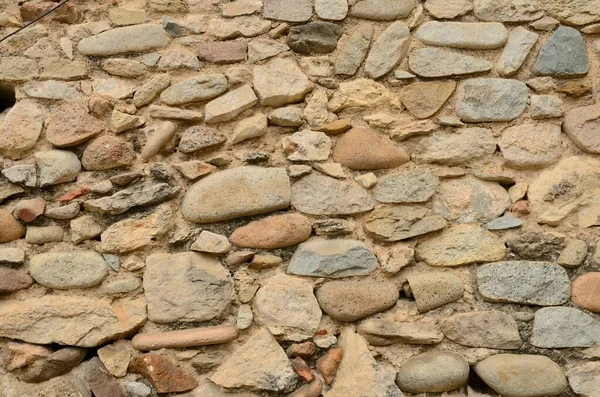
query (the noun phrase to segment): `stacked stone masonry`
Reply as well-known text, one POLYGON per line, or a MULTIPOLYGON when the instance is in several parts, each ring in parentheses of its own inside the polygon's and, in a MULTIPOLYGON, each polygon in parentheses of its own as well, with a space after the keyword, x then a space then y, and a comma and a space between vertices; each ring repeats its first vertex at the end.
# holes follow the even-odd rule
MULTIPOLYGON (((73 0, 0 44, 0 397, 276 397, 459 397, 600 397, 600 103, 600 0, 73 0)), ((60 3, 48 0, 0 0, 0 37, 5 37, 60 3)))

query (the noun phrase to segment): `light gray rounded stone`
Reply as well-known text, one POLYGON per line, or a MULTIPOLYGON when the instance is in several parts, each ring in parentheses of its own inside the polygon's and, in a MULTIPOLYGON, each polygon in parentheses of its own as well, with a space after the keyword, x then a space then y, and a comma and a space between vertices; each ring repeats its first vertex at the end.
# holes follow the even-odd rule
POLYGON ((81 54, 89 56, 106 56, 127 53, 143 52, 167 46, 169 42, 166 31, 161 26, 152 24, 143 24, 112 29, 81 40, 78 45, 78 50, 81 54))
POLYGON ((291 201, 293 206, 299 211, 307 214, 316 215, 348 215, 365 212, 373 209, 375 205, 375 201, 368 191, 356 185, 341 181, 329 177, 311 174, 293 184, 291 201))
POLYGON ((505 44, 509 35, 503 24, 496 22, 477 22, 471 23, 430 21, 421 25, 416 32, 415 37, 422 42, 429 45, 477 50, 492 49, 498 48, 505 44))
POLYGON ((285 168, 266 168, 250 166, 224 170, 210 175, 197 182, 188 189, 184 197, 181 207, 181 213, 190 222, 205 223, 217 222, 246 216, 262 214, 286 208, 290 205, 290 184, 285 168))
POLYGON ((476 274, 479 291, 486 301, 495 302, 516 303, 543 306, 560 305, 568 301, 570 294, 570 281, 564 268, 552 262, 520 261, 504 261, 485 265, 479 268, 476 274))
POLYGON ((298 275, 318 277, 336 278, 366 275, 374 271, 377 265, 377 259, 367 245, 362 242, 355 240, 344 240, 338 239, 336 240, 310 241, 300 244, 291 259, 287 269, 287 273, 298 275))
POLYGON ((221 74, 210 74, 188 79, 172 85, 161 93, 160 98, 163 103, 169 105, 179 105, 208 100, 214 98, 227 91, 228 81, 225 75, 221 74))
POLYGON ((403 392, 418 393, 433 392, 436 393, 454 390, 462 386, 467 382, 470 369, 467 360, 459 354, 453 352, 441 351, 430 351, 413 357, 404 362, 400 368, 395 381, 403 392))
POLYGON ((532 68, 533 73, 540 76, 549 76, 567 78, 572 78, 581 77, 587 74, 589 70, 589 65, 585 42, 581 34, 577 29, 565 26, 560 26, 554 33, 548 41, 540 50, 536 61, 532 68))
POLYGON ((590 347, 600 342, 600 321, 578 309, 566 307, 549 307, 539 309, 535 314, 533 326, 533 331, 530 343, 536 347, 547 348, 557 348, 590 347))
POLYGON ((518 80, 491 78, 474 78, 466 80, 459 85, 457 91, 456 112, 462 121, 471 122, 489 122, 510 121, 515 119, 523 113, 527 105, 529 94, 526 84, 518 80))
POLYGON ((71 251, 67 252, 49 252, 35 255, 30 259, 29 270, 30 275, 40 284, 48 288, 58 289, 89 288, 99 285, 108 276, 109 270, 109 266, 99 253, 92 251, 71 251))
POLYGON ((487 358, 475 365, 474 370, 485 383, 500 395, 507 397, 519 397, 562 396, 567 388, 567 381, 563 371, 559 365, 546 356, 540 355, 516 354, 497 354, 487 358))
POLYGON ((63 150, 51 150, 34 153, 35 159, 38 170, 38 181, 41 187, 74 181, 81 170, 81 164, 76 154, 72 152, 63 150))
POLYGON ((362 0, 357 2, 351 9, 350 16, 367 19, 386 21, 404 18, 408 16, 415 7, 416 5, 416 0, 362 0))
POLYGON ((416 169, 416 170, 384 176, 380 181, 376 189, 375 194, 377 201, 385 203, 416 203, 428 201, 435 192, 439 183, 439 178, 430 172, 416 169))

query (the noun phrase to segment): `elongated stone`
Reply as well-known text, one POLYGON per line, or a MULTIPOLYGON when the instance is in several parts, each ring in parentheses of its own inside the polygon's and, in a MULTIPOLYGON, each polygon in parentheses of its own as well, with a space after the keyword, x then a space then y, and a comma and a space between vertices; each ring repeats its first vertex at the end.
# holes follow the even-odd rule
POLYGON ((443 339, 443 335, 440 328, 434 324, 422 323, 400 322, 376 319, 367 319, 359 324, 356 331, 361 335, 373 346, 385 346, 399 343, 425 345, 430 345, 440 343, 443 339))
POLYGON ((179 83, 172 85, 161 93, 160 98, 163 103, 169 105, 179 105, 208 100, 216 97, 223 93, 227 90, 228 84, 227 78, 222 74, 212 74, 210 75, 204 75, 185 80, 179 83))
POLYGON ((109 269, 108 265, 101 255, 93 251, 71 251, 67 252, 49 252, 33 256, 30 261, 29 272, 36 282, 48 288, 61 289, 84 288, 89 288, 99 285, 108 275, 109 269))
POLYGON ((373 35, 374 31, 373 27, 369 24, 364 23, 358 26, 353 32, 344 46, 339 52, 338 56, 334 64, 334 68, 335 74, 350 75, 354 75, 367 55, 373 35))
POLYGON ((250 166, 248 167, 239 167, 214 173, 200 180, 190 187, 186 193, 181 206, 181 214, 191 222, 204 223, 218 222, 245 216, 261 214, 287 208, 290 203, 290 184, 286 171, 281 168, 263 168, 250 166))
POLYGON ((488 60, 441 48, 427 47, 414 50, 409 57, 409 66, 411 71, 422 77, 441 77, 467 75, 492 70, 493 64, 488 60))
POLYGON ((408 26, 403 22, 397 21, 388 27, 378 38, 374 43, 367 57, 365 64, 365 73, 370 77, 374 79, 381 77, 393 69, 404 57, 407 53, 410 41, 410 32, 408 26))
POLYGON ((518 325, 511 315, 500 311, 478 311, 480 312, 461 313, 445 318, 440 322, 441 328, 447 338, 455 342, 466 346, 499 349, 508 349, 513 350, 521 348, 522 342, 519 332, 518 325))
POLYGON ((152 350, 158 350, 164 348, 180 348, 202 346, 221 344, 229 342, 236 339, 238 335, 237 329, 233 326, 226 326, 206 327, 172 331, 160 332, 142 333, 136 334, 132 340, 132 344, 135 349, 143 351, 152 350))
POLYGON ((149 24, 143 24, 112 29, 84 39, 79 42, 78 46, 78 50, 81 54, 91 56, 105 56, 126 53, 143 52, 167 46, 169 42, 166 32, 159 25, 149 24))
POLYGON ((360 0, 351 8, 350 15, 354 17, 375 20, 388 21, 407 17, 416 5, 416 0, 360 0))
POLYGON ((539 35, 522 27, 519 27, 512 30, 509 35, 507 43, 497 64, 496 68, 501 76, 507 77, 516 74, 525 61, 525 60, 538 40, 539 35))
POLYGON ((426 234, 435 231, 443 229, 447 223, 445 219, 423 206, 413 205, 397 205, 380 207, 374 210, 364 222, 363 228, 367 234, 375 240, 389 242, 404 240, 426 234))
POLYGON ((151 205, 160 203, 170 199, 179 193, 180 188, 176 186, 171 186, 165 183, 145 182, 145 183, 124 189, 111 196, 92 200, 87 200, 84 204, 86 211, 115 215, 123 213, 134 207, 151 205))
POLYGON ((509 34, 503 24, 495 22, 490 23, 480 22, 471 23, 430 21, 421 25, 416 32, 415 37, 422 42, 429 45, 477 50, 492 49, 500 47, 506 43, 509 34))
POLYGON ((258 101, 258 99, 252 89, 249 85, 244 85, 231 91, 209 102, 205 107, 205 117, 206 123, 215 123, 227 121, 235 117, 244 111, 253 107, 258 101))
POLYGON ((490 78, 476 78, 466 80, 459 85, 457 92, 456 112, 462 121, 471 122, 487 122, 510 121, 520 116, 524 111, 527 105, 529 94, 527 86, 522 82, 517 80, 490 78))

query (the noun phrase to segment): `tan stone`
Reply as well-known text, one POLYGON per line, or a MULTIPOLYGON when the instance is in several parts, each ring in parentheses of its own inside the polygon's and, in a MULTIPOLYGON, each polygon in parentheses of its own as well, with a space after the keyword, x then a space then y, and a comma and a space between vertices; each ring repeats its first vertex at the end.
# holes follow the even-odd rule
POLYGON ((133 347, 138 350, 146 351, 149 350, 157 350, 165 348, 181 348, 211 345, 215 345, 229 342, 236 339, 238 335, 237 329, 233 326, 224 325, 224 326, 207 327, 163 332, 141 333, 137 334, 132 340, 133 347))
POLYGON ((19 222, 6 210, 0 209, 0 242, 8 242, 16 240, 20 238, 25 235, 25 229, 23 225, 19 222))
POLYGON ((83 167, 89 171, 99 171, 127 166, 131 165, 137 157, 133 149, 133 145, 125 139, 111 134, 107 134, 99 137, 90 143, 86 148, 83 153, 81 160, 83 167))
POLYGON ((310 87, 308 79, 291 59, 276 58, 264 65, 254 67, 254 87, 263 106, 280 106, 289 103, 293 103, 301 101, 310 90, 310 87))
POLYGON ((122 377, 126 376, 128 367, 132 357, 132 349, 129 341, 123 340, 118 340, 111 344, 98 349, 98 356, 108 371, 115 377, 122 377))
POLYGON ((571 301, 577 305, 585 309, 593 312, 600 313, 600 272, 589 272, 591 273, 586 273, 578 277, 572 284, 572 288, 571 301))
POLYGON ((42 130, 44 117, 44 112, 42 108, 31 100, 21 100, 9 110, 0 126, 0 152, 5 156, 12 158, 22 158, 25 152, 33 148, 36 144, 42 130))
POLYGON ((558 125, 550 123, 536 123, 528 122, 504 130, 498 143, 500 147, 507 167, 518 169, 533 169, 546 167, 558 161, 561 155, 562 150, 561 145, 561 131, 558 125))
POLYGON ((308 238, 312 232, 312 228, 310 220, 301 214, 289 213, 290 214, 277 215, 251 222, 244 226, 238 228, 233 232, 229 238, 232 243, 238 247, 268 249, 282 248, 298 244, 308 238))
POLYGON ((371 130, 360 128, 353 128, 338 139, 335 147, 333 151, 333 158, 337 162, 352 169, 370 170, 371 169, 394 168, 408 161, 410 156, 402 149, 396 146, 390 141, 384 140, 371 130))
POLYGON ((600 105, 592 105, 572 109, 565 114, 564 122, 562 126, 563 130, 576 146, 586 152, 596 154, 600 153, 600 140, 599 136, 600 126, 600 105))
POLYGON ((523 343, 520 336, 518 326, 516 322, 510 314, 499 311, 476 311, 478 312, 461 313, 442 319, 440 324, 445 336, 452 341, 466 346, 496 349, 520 349, 523 343))
POLYGON ((427 118, 435 114, 444 104, 452 94, 456 87, 456 82, 452 81, 435 81, 431 82, 420 82, 414 83, 406 87, 402 93, 402 102, 411 114, 416 117, 422 119, 427 118))
POLYGON ((83 103, 79 102, 70 102, 65 104, 55 113, 49 117, 49 121, 46 130, 46 137, 55 147, 70 147, 78 145, 88 140, 104 131, 105 127, 104 123, 89 114, 87 106, 83 103))

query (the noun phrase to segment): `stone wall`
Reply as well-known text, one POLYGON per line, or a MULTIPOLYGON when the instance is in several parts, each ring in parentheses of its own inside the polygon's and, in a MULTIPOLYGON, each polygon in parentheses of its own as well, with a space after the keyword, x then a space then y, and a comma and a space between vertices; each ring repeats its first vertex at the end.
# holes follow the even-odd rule
MULTIPOLYGON (((600 209, 600 107, 596 104, 600 42, 600 1, 594 0, 333 0, 132 0, 94 1, 74 0, 0 45, 0 397, 286 396, 371 397, 424 396, 600 396, 600 251, 596 252, 600 209)), ((2 1, 0 38, 38 17, 57 1, 2 1)))

